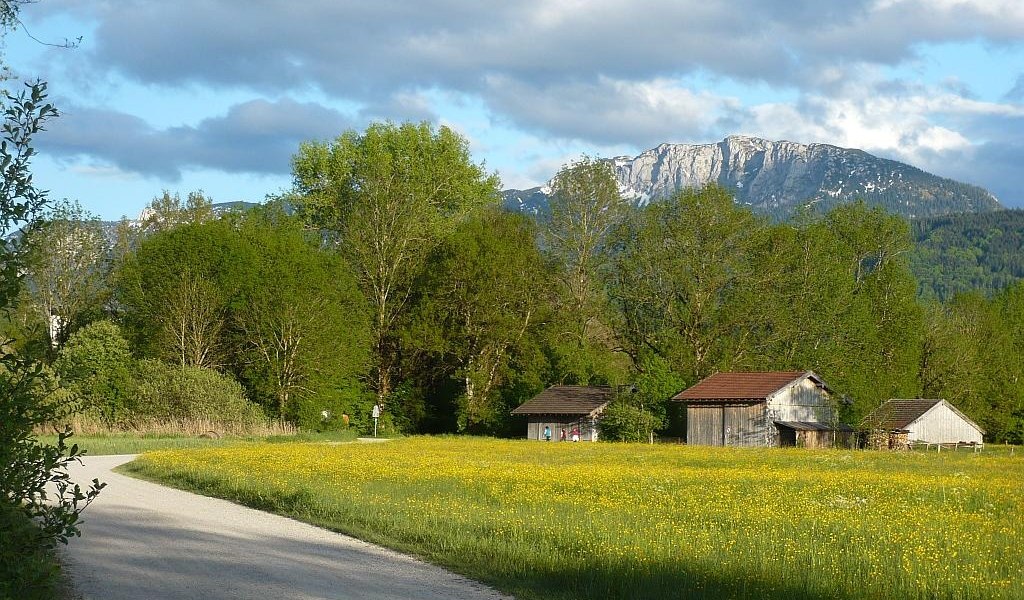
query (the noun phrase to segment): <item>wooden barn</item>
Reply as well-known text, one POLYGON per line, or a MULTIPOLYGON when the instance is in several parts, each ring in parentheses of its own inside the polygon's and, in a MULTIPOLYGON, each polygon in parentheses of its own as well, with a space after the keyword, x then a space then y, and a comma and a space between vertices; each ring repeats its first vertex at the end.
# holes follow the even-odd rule
POLYGON ((527 439, 538 440, 545 440, 545 428, 549 428, 552 442, 562 440, 561 431, 566 431, 565 440, 569 440, 574 430, 578 431, 580 441, 596 441, 598 436, 597 419, 613 398, 613 391, 611 387, 555 385, 548 388, 512 411, 513 415, 523 415, 527 417, 527 439))
POLYGON ((812 447, 851 446, 854 438, 852 428, 835 423, 835 411, 828 386, 812 371, 778 371, 774 372, 731 372, 712 375, 672 398, 686 406, 687 444, 722 446, 797 446, 812 447))
POLYGON ((896 434, 907 443, 974 444, 982 444, 985 431, 945 399, 889 399, 865 417, 861 424, 862 429, 896 434))

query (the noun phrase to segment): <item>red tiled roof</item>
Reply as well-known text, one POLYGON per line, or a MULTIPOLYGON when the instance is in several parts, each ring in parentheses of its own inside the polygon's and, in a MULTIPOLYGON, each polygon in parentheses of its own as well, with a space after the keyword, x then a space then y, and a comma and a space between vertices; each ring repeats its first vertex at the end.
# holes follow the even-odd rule
POLYGON ((549 414, 590 415, 608 404, 612 398, 612 387, 555 385, 548 388, 513 410, 511 414, 549 414))
POLYGON ((718 373, 704 379, 693 386, 674 396, 671 400, 684 401, 715 400, 762 400, 792 383, 805 377, 810 377, 820 385, 827 388, 820 378, 811 371, 775 371, 773 372, 728 372, 718 373))

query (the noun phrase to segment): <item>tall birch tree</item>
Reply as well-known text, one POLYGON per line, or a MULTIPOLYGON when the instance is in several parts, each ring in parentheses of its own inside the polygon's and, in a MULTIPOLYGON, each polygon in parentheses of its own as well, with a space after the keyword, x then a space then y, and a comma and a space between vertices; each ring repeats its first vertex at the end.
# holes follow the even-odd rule
POLYGON ((397 330, 401 318, 407 313, 414 282, 426 266, 427 257, 465 215, 481 206, 498 202, 499 180, 471 160, 466 139, 445 126, 434 130, 428 123, 412 124, 374 123, 362 133, 349 130, 331 142, 304 142, 293 160, 294 200, 313 227, 331 233, 333 243, 351 264, 372 311, 371 333, 374 361, 370 384, 384 407, 397 379, 401 348, 397 330))

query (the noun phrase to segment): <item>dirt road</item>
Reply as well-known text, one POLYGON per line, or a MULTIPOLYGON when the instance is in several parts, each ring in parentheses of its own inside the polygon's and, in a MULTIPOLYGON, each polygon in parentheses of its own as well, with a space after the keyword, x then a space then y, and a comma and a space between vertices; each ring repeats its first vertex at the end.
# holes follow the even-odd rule
POLYGON ((86 457, 85 465, 71 470, 76 481, 86 483, 96 476, 109 484, 83 515, 82 538, 72 540, 64 555, 77 598, 113 600, 164 599, 201 599, 205 600, 267 598, 304 600, 333 598, 388 599, 492 599, 505 597, 483 585, 403 555, 315 527, 227 502, 176 490, 112 473, 112 468, 134 458, 129 456, 86 457))

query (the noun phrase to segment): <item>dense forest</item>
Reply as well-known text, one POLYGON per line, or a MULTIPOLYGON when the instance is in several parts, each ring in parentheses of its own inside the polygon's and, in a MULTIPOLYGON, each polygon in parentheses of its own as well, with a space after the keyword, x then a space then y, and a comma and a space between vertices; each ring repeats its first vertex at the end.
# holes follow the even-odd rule
POLYGON ((466 141, 449 129, 409 124, 378 124, 327 142, 306 142, 293 159, 294 189, 262 207, 217 214, 200 192, 183 199, 166 193, 152 202, 142 223, 122 222, 112 243, 97 220, 72 203, 60 203, 24 233, 27 287, 5 326, 21 352, 43 362, 53 385, 39 393, 61 394, 84 403, 94 418, 112 427, 135 428, 148 419, 200 418, 226 424, 281 417, 307 428, 366 427, 372 404, 380 402, 387 431, 520 434, 510 410, 551 383, 608 384, 623 390, 608 411, 622 438, 642 430, 676 434, 681 424, 667 398, 717 370, 814 369, 835 389, 845 419, 852 424, 889 397, 946 397, 985 428, 989 440, 1024 442, 1024 284, 982 286, 983 292, 918 294, 937 280, 914 277, 933 241, 953 223, 965 238, 980 227, 991 248, 1004 247, 1008 262, 1020 261, 1019 244, 1000 246, 1018 212, 909 223, 878 208, 855 202, 778 224, 738 206, 723 188, 690 189, 638 209, 622 200, 607 164, 588 158, 565 166, 553 180, 550 212, 541 220, 501 209, 498 180, 470 158, 466 141))
POLYGON ((947 301, 959 293, 976 292, 989 296, 1024 278, 1024 210, 1004 210, 993 212, 954 214, 941 217, 915 220, 911 222, 915 248, 911 256, 912 270, 917 278, 922 297, 947 301))

